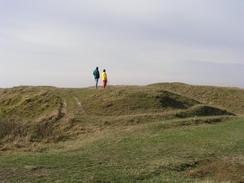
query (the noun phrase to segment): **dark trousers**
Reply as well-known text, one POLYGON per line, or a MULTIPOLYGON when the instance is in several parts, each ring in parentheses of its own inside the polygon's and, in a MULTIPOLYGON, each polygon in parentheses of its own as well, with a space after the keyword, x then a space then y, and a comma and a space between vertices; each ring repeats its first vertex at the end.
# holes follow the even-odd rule
POLYGON ((98 84, 99 80, 98 78, 96 79, 95 80, 96 84, 96 88, 98 88, 98 84))

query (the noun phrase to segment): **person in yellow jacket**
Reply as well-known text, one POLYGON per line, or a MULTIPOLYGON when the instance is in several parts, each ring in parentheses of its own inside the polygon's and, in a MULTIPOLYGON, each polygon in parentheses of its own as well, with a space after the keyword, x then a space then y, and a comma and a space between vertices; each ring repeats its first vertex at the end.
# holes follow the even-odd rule
POLYGON ((104 69, 102 74, 103 88, 106 88, 108 80, 106 70, 104 69))

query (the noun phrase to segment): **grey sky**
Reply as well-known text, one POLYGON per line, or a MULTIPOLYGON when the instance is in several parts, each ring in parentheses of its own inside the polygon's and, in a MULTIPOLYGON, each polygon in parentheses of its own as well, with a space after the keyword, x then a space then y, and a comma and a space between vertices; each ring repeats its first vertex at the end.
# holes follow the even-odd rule
POLYGON ((155 82, 169 82, 173 81, 197 84, 206 84, 244 87, 244 60, 244 25, 243 21, 244 13, 244 0, 238 0, 129 0, 34 0, 0 0, 0 87, 6 87, 18 85, 50 85, 68 87, 81 87, 93 85, 92 71, 97 66, 108 69, 110 84, 145 84, 155 82))

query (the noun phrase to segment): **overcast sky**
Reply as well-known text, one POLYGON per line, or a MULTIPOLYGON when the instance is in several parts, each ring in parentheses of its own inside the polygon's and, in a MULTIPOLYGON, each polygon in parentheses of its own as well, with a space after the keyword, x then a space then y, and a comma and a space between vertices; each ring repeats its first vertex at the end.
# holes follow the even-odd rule
POLYGON ((159 82, 183 82, 195 84, 202 84, 244 87, 244 10, 244 0, 239 0, 0 0, 0 87, 9 87, 19 85, 50 85, 64 87, 86 87, 94 84, 92 72, 96 66, 107 69, 110 83, 115 85, 128 84, 143 84, 159 82))

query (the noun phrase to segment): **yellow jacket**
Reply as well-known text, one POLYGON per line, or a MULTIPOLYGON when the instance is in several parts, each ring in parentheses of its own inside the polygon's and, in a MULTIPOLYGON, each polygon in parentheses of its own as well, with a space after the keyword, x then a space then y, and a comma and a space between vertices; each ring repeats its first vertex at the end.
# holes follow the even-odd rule
POLYGON ((102 74, 102 80, 105 81, 107 80, 107 74, 108 73, 104 72, 102 74))

